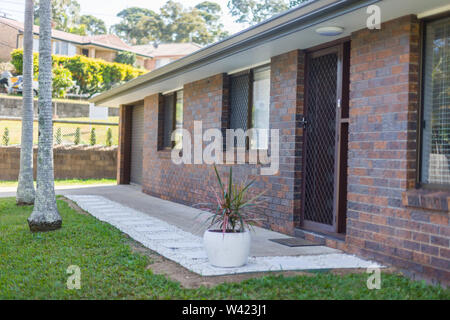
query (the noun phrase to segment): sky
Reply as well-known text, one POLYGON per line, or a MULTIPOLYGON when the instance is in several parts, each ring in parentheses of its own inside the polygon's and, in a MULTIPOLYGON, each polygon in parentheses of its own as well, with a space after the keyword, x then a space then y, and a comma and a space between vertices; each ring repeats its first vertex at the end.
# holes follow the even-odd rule
MULTIPOLYGON (((136 6, 151 9, 157 12, 165 4, 167 0, 77 0, 81 8, 81 14, 90 14, 95 16, 104 20, 108 27, 120 21, 116 16, 118 12, 128 7, 136 6)), ((24 6, 25 0, 0 0, 0 13, 6 13, 8 18, 12 18, 23 22, 24 12, 24 6)), ((235 23, 228 10, 227 5, 228 0, 211 0, 221 5, 223 14, 222 21, 224 25, 224 29, 232 33, 238 32, 245 28, 245 26, 235 23)), ((205 0, 176 0, 182 3, 184 7, 192 7, 205 0)))

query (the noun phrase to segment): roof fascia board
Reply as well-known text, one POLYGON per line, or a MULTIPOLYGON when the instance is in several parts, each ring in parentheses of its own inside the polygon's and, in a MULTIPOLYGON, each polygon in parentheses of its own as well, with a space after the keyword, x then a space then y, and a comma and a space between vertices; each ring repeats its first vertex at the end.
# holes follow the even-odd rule
POLYGON ((244 67, 227 72, 228 75, 231 75, 239 73, 246 70, 258 68, 270 64, 271 60, 267 60, 260 63, 255 64, 244 67))
POLYGON ((418 19, 422 19, 434 16, 440 14, 445 13, 450 11, 450 4, 448 4, 448 5, 436 8, 419 13, 417 16, 418 19))

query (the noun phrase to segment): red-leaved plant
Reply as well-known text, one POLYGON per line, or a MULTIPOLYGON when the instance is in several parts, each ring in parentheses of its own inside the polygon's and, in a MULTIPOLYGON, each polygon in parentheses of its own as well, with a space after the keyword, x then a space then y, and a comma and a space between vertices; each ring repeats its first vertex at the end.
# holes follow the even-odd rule
POLYGON ((251 229, 251 223, 258 219, 249 218, 248 209, 262 203, 258 200, 265 192, 265 191, 251 198, 248 195, 248 190, 255 181, 254 179, 249 184, 241 183, 233 183, 232 168, 230 166, 228 185, 224 186, 217 169, 215 165, 213 165, 219 186, 219 190, 212 188, 211 189, 214 195, 215 201, 212 205, 216 208, 210 211, 214 214, 207 219, 210 228, 216 226, 218 226, 223 233, 238 232, 244 232, 246 228, 251 229))

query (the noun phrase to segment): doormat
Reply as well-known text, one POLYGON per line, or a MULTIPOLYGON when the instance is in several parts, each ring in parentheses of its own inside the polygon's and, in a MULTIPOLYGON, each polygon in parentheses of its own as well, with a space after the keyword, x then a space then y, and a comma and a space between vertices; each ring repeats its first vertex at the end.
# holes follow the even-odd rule
POLYGON ((314 243, 304 239, 302 238, 294 237, 292 238, 272 239, 268 239, 273 242, 274 242, 287 246, 292 247, 311 246, 320 246, 320 244, 314 243))

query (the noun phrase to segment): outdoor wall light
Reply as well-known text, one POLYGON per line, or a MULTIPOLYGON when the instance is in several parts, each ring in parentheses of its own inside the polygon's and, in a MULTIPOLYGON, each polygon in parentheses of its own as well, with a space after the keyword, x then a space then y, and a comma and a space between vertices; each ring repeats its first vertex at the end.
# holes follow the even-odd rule
POLYGON ((320 27, 315 30, 318 34, 325 36, 336 36, 341 34, 344 30, 344 28, 336 26, 330 26, 326 27, 320 27))

